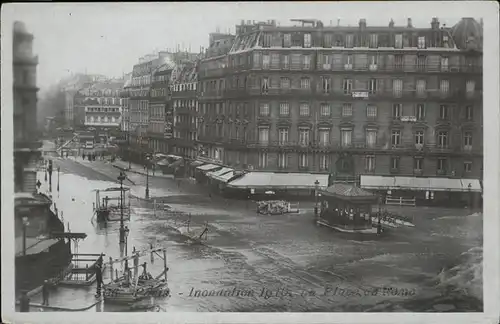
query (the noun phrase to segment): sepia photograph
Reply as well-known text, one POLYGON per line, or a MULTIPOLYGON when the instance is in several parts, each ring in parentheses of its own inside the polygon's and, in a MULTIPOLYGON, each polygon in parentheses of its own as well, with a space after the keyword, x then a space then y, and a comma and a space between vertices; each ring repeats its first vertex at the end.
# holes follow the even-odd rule
POLYGON ((87 321, 117 314, 115 321, 144 323, 149 318, 174 322, 337 322, 408 322, 422 312, 419 324, 448 312, 452 323, 497 323, 499 319, 498 124, 498 5, 492 2, 360 2, 38 3, 10 4, 2 7, 2 304, 6 322, 87 321), (372 317, 355 317, 368 312, 372 317))

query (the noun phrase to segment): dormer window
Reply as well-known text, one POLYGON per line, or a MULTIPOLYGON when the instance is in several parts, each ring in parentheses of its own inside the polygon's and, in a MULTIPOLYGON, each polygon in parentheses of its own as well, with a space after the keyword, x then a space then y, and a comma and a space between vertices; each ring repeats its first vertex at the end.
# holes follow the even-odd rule
POLYGON ((305 34, 304 35, 304 47, 306 48, 310 48, 311 46, 311 34, 307 33, 305 34))
POLYGON ((354 38, 352 34, 348 34, 344 37, 346 37, 345 46, 347 48, 352 48, 353 46, 353 40, 354 38))
POLYGON ((418 46, 416 46, 420 49, 422 49, 426 48, 426 43, 425 36, 419 36, 418 39, 418 46))

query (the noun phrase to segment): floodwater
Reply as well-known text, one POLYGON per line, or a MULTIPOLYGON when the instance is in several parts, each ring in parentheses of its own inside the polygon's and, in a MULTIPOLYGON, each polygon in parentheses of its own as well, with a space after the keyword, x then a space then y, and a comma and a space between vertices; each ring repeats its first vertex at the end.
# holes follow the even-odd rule
MULTIPOLYGON (((376 239, 342 234, 314 224, 311 209, 295 214, 272 216, 256 214, 254 205, 189 194, 189 188, 178 188, 172 179, 150 178, 151 197, 163 197, 170 207, 169 211, 153 210, 152 204, 137 198, 131 198, 132 217, 126 224, 130 230, 127 249, 144 249, 150 245, 167 247, 168 275, 171 297, 157 301, 156 311, 210 311, 233 312, 258 311, 262 312, 301 311, 327 312, 338 311, 482 311, 482 215, 465 210, 422 208, 405 209, 401 212, 412 214, 416 227, 398 230, 376 239), (189 217, 185 213, 191 213, 191 228, 209 227, 208 238, 201 244, 195 244, 181 234, 189 217)), ((95 199, 95 190, 117 185, 116 180, 119 171, 104 162, 85 162, 68 159, 54 161, 61 167, 60 182, 61 191, 52 193, 72 232, 86 232, 88 237, 79 243, 77 253, 104 253, 115 258, 120 255, 118 236, 119 221, 103 228, 92 222, 92 204, 95 199)), ((144 197, 145 177, 138 174, 127 174, 130 180, 123 184, 130 187, 133 196, 144 197)), ((159 258, 148 268, 154 276, 161 272, 164 263, 159 258)), ((109 308, 104 310, 121 311, 130 310, 119 307, 109 308)))

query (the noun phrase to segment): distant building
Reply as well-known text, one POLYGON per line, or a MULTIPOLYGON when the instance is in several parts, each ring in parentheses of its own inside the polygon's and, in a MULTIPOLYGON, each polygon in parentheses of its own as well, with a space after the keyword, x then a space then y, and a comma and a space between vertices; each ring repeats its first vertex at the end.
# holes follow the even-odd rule
POLYGON ((130 124, 129 101, 129 87, 131 86, 132 78, 132 74, 130 73, 126 75, 125 74, 124 79, 125 82, 123 88, 120 93, 120 97, 122 100, 122 111, 121 126, 120 128, 122 132, 128 133, 130 129, 130 124))
POLYGON ((120 96, 123 88, 124 80, 116 80, 103 81, 92 83, 77 91, 74 97, 74 125, 76 129, 84 129, 93 128, 105 130, 111 128, 119 130, 121 123, 122 100, 120 96))
POLYGON ((37 56, 33 55, 33 40, 34 36, 26 30, 24 23, 20 22, 15 22, 13 32, 13 75, 14 79, 13 88, 13 111, 14 133, 14 178, 15 184, 14 188, 15 192, 27 192, 31 193, 36 192, 36 178, 37 164, 41 156, 40 148, 42 144, 37 129, 37 96, 38 88, 36 82, 38 60, 37 56))
POLYGON ((361 19, 358 26, 328 26, 317 20, 298 20, 299 26, 277 26, 274 21, 256 23, 244 22, 236 27, 236 38, 225 45, 231 47, 227 54, 218 48, 227 40, 218 40, 217 55, 208 55, 199 64, 200 110, 204 120, 200 127, 199 139, 210 158, 219 158, 225 164, 245 169, 310 173, 348 171, 358 175, 384 175, 480 178, 482 174, 483 155, 482 130, 482 25, 471 18, 465 18, 451 28, 441 26, 437 18, 433 18, 428 28, 414 28, 409 18, 407 26, 395 26, 392 21, 386 26, 368 26, 366 20, 361 19))
POLYGON ((150 94, 149 117, 148 139, 149 151, 156 153, 166 153, 169 151, 165 136, 165 129, 166 113, 171 111, 170 90, 170 80, 172 72, 175 68, 175 63, 172 61, 159 66, 153 73, 153 79, 150 94))
POLYGON ((198 138, 198 107, 197 92, 198 88, 197 67, 197 62, 186 62, 178 64, 171 75, 171 86, 170 84, 172 110, 166 115, 165 136, 167 137, 171 153, 185 157, 195 158, 198 150, 195 145, 198 138))

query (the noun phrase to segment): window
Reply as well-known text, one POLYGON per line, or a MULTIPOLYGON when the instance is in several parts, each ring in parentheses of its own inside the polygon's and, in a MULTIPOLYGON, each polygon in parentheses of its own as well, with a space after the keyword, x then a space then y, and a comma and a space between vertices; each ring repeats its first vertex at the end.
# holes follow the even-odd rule
POLYGON ((418 39, 418 43, 417 47, 420 49, 422 49, 426 48, 426 43, 425 36, 419 36, 418 39))
POLYGON ((419 157, 415 158, 414 159, 414 171, 421 172, 423 169, 423 158, 419 157))
POLYGON ((289 69, 289 57, 288 55, 284 55, 282 56, 283 62, 283 68, 285 69, 289 69))
POLYGON ((305 103, 301 103, 299 107, 299 115, 302 116, 309 116, 310 114, 309 104, 305 103))
POLYGON ((302 78, 301 81, 301 89, 310 89, 310 79, 308 78, 302 78))
POLYGON ((308 70, 309 68, 310 70, 311 64, 311 56, 309 55, 304 55, 303 58, 303 68, 308 70))
POLYGON ((269 141, 269 128, 267 127, 260 127, 259 130, 259 143, 262 144, 267 145, 269 141))
POLYGON ((323 93, 329 93, 330 91, 331 83, 331 79, 327 77, 322 77, 322 87, 323 93))
POLYGON ((425 71, 426 63, 426 57, 421 55, 417 57, 417 70, 420 71, 425 71))
POLYGON ((307 154, 303 153, 300 153, 299 156, 299 167, 302 168, 306 168, 308 165, 308 158, 307 154))
POLYGON ((422 131, 416 131, 415 134, 415 144, 418 145, 424 145, 424 132, 422 131))
POLYGON ((271 56, 271 68, 274 69, 279 69, 280 61, 280 54, 278 53, 272 53, 271 56))
POLYGON ((262 103, 260 107, 260 116, 269 116, 270 114, 269 104, 267 103, 262 103))
POLYGON ((311 47, 311 34, 306 33, 305 35, 304 33, 304 47, 309 48, 311 47))
POLYGON ((369 47, 372 48, 377 48, 378 46, 378 34, 371 34, 370 37, 369 47))
POLYGON ((325 171, 323 170, 328 170, 329 166, 329 160, 327 155, 323 154, 321 156, 320 154, 319 164, 320 162, 319 168, 320 166, 320 170, 325 171))
POLYGON ((367 105, 367 117, 372 118, 376 118, 377 116, 377 107, 374 105, 367 105))
POLYGON ((345 47, 348 48, 352 48, 353 46, 353 41, 354 37, 353 34, 347 34, 345 37, 345 47))
POLYGON ((403 81, 400 79, 395 79, 397 80, 393 80, 393 93, 394 97, 401 97, 402 95, 403 85, 403 81))
POLYGON ((399 168, 399 158, 397 157, 391 157, 391 162, 390 167, 391 165, 391 170, 398 170, 399 168))
POLYGON ((391 144, 394 146, 399 146, 401 143, 401 131, 399 130, 393 130, 391 134, 391 144))
POLYGON ((393 118, 398 119, 401 117, 402 111, 402 104, 393 104, 392 115, 393 118))
POLYGON ((448 65, 449 61, 448 57, 441 57, 441 71, 444 72, 448 71, 449 63, 448 65))
POLYGON ((447 120, 449 117, 449 107, 446 105, 440 105, 440 114, 439 116, 441 120, 447 120))
POLYGON ((352 55, 347 55, 346 58, 346 62, 345 67, 344 65, 345 70, 352 70, 353 59, 352 55))
POLYGON ((263 47, 269 47, 271 46, 272 36, 271 34, 264 34, 263 41, 263 47))
POLYGON ((265 76, 262 80, 262 93, 268 93, 269 85, 269 79, 266 77, 265 76))
POLYGON ((376 94, 377 92, 377 80, 375 79, 370 79, 369 82, 369 93, 372 94, 376 94))
POLYGON ((468 80, 466 83, 466 92, 469 94, 474 92, 475 90, 475 81, 471 80, 468 80))
POLYGON ((289 137, 289 132, 288 128, 280 128, 278 133, 279 137, 279 143, 280 145, 284 145, 288 143, 289 137))
POLYGON ((416 119, 420 121, 425 119, 425 105, 423 104, 417 104, 415 110, 416 108, 415 115, 416 119))
POLYGON ((471 172, 472 172, 472 162, 464 162, 464 172, 468 173, 471 172))
POLYGON ((290 88, 290 79, 288 78, 281 78, 281 87, 282 89, 286 89, 290 88))
POLYGON ((426 81, 424 80, 417 80, 416 85, 416 90, 417 96, 421 97, 425 95, 426 93, 426 81))
POLYGON ((440 85, 440 90, 441 94, 445 95, 448 94, 449 90, 449 81, 447 80, 441 80, 440 85))
POLYGON ((353 115, 353 111, 352 104, 348 103, 344 103, 342 107, 342 116, 345 117, 349 117, 353 115))
POLYGON ((259 166, 260 168, 264 168, 267 167, 268 157, 268 156, 267 152, 260 152, 259 155, 259 166))
POLYGON ((395 35, 395 48, 403 48, 403 36, 402 34, 399 34, 395 35))
POLYGON ((285 168, 287 167, 288 157, 286 153, 279 153, 278 156, 278 167, 281 168, 285 168))
POLYGON ((270 65, 270 56, 268 54, 264 54, 263 56, 262 67, 265 69, 269 69, 270 65))
POLYGON ((256 51, 253 55, 253 64, 254 68, 260 68, 261 60, 261 53, 257 52, 256 51))
POLYGON ((438 147, 441 148, 447 148, 448 146, 448 132, 444 131, 440 131, 439 133, 438 131, 438 147))
POLYGON ((344 94, 350 94, 352 92, 353 82, 351 79, 344 79, 343 82, 343 88, 344 94))
POLYGON ((395 55, 394 58, 394 63, 395 69, 399 70, 403 69, 403 55, 395 55))
POLYGON ((368 148, 372 148, 375 147, 377 139, 377 131, 373 129, 370 129, 366 131, 366 144, 368 148))
POLYGON ((341 132, 342 147, 347 147, 351 146, 352 134, 352 129, 342 129, 341 132))
POLYGON ((299 144, 302 145, 306 146, 309 145, 310 141, 309 138, 310 130, 307 128, 300 128, 299 131, 299 144))
POLYGON ((464 148, 467 149, 471 149, 472 147, 472 132, 468 131, 464 133, 463 138, 464 148))
POLYGON ((321 104, 320 108, 320 112, 321 116, 330 116, 331 114, 331 110, 330 105, 326 104, 321 104))
POLYGON ((288 116, 290 111, 289 108, 289 104, 287 103, 280 103, 280 115, 283 116, 288 116))
POLYGON ((465 116, 466 120, 472 121, 473 119, 473 106, 466 106, 465 109, 465 116))
POLYGON ((365 159, 365 170, 368 172, 373 172, 375 169, 375 157, 373 156, 366 156, 365 159))
POLYGON ((378 56, 376 55, 370 55, 369 58, 369 62, 370 66, 374 66, 376 67, 378 63, 378 56))
POLYGON ((290 47, 291 45, 291 34, 284 34, 283 37, 283 47, 290 47))
POLYGON ((332 47, 332 41, 333 35, 331 34, 324 34, 324 44, 323 46, 327 48, 332 47))
POLYGON ((330 141, 330 131, 327 129, 320 129, 318 134, 319 136, 319 142, 321 146, 328 146, 330 141))
POLYGON ((438 172, 442 173, 446 172, 447 166, 447 160, 444 158, 439 158, 437 161, 437 168, 438 172))

